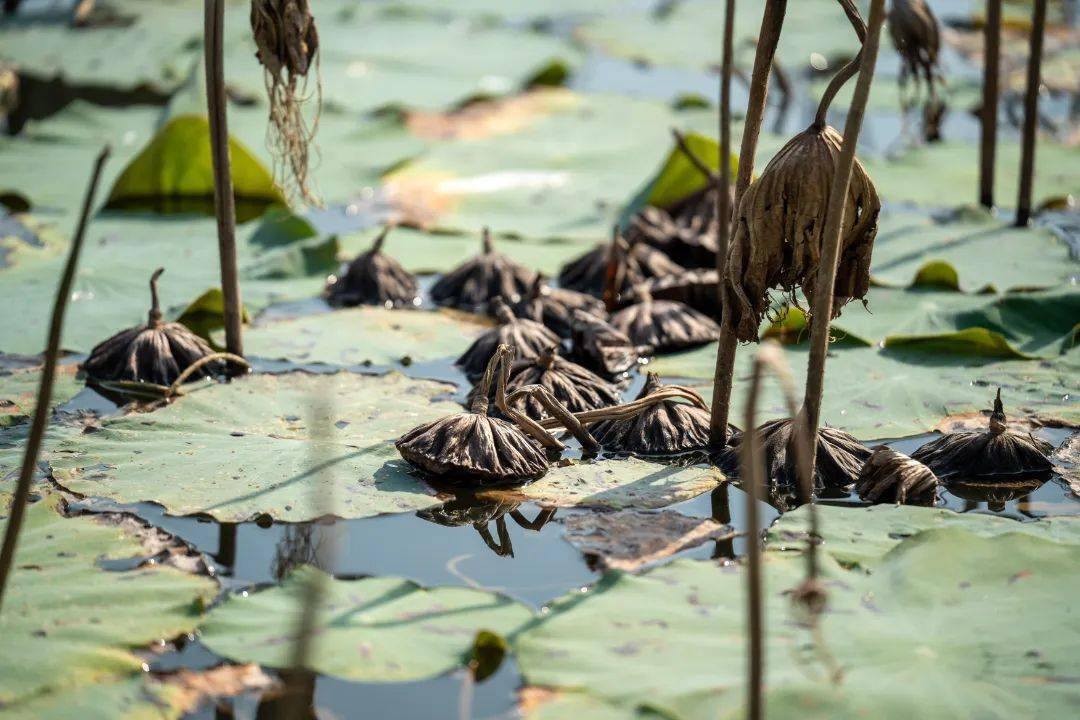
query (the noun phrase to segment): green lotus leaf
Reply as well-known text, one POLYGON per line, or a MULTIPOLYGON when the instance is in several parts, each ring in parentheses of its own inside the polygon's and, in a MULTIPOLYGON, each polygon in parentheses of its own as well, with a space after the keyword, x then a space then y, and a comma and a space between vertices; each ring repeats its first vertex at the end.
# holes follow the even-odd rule
POLYGON ((505 596, 483 590, 460 587, 425 588, 405 579, 386 577, 339 581, 322 575, 321 571, 306 565, 290 574, 279 586, 244 595, 234 594, 215 608, 201 628, 201 641, 211 650, 234 661, 253 662, 272 667, 290 667, 293 643, 291 639, 308 582, 324 582, 325 595, 318 609, 308 668, 320 673, 354 681, 369 682, 411 681, 440 676, 467 663, 479 630, 510 636, 534 616, 528 607, 505 596))
MULTIPOLYGON (((0 427, 7 427, 27 421, 33 413, 43 372, 41 367, 33 367, 0 374, 0 427)), ((77 364, 64 364, 57 367, 54 379, 51 403, 54 407, 65 403, 76 395, 82 388, 82 383, 75 379, 77 364)))
POLYGON ((124 503, 147 501, 159 503, 176 515, 204 513, 222 521, 245 521, 264 514, 283 521, 308 521, 327 513, 320 503, 328 494, 336 499, 335 515, 346 518, 368 517, 383 513, 410 512, 439 504, 432 490, 412 475, 391 444, 400 434, 418 424, 460 410, 460 405, 437 398, 454 389, 448 384, 408 379, 398 374, 368 376, 345 373, 322 375, 294 373, 279 375, 255 375, 224 384, 208 384, 149 416, 135 415, 105 421, 98 432, 77 435, 58 443, 51 456, 54 477, 67 489, 82 495, 107 497, 124 503), (334 426, 329 437, 313 437, 310 414, 315 403, 329 402, 331 416, 321 419, 334 426), (322 464, 313 469, 311 458, 317 456, 322 464))
POLYGON ((272 250, 263 255, 245 269, 245 276, 260 279, 276 280, 317 276, 323 279, 329 274, 337 269, 340 263, 338 257, 341 247, 337 237, 332 235, 324 238, 314 238, 298 242, 288 246, 272 250))
POLYGON ((315 236, 319 233, 307 219, 284 208, 271 208, 261 218, 258 225, 250 237, 250 242, 254 245, 265 248, 272 248, 293 243, 300 240, 304 240, 315 236))
POLYGON ((161 683, 151 683, 145 674, 121 680, 95 683, 90 685, 50 692, 4 708, 4 717, 19 720, 66 720, 75 717, 85 720, 174 720, 183 716, 186 712, 179 691, 161 683))
MULTIPOLYGON (((176 317, 175 321, 184 325, 194 333, 214 344, 212 336, 213 332, 224 328, 224 295, 221 289, 217 287, 213 287, 206 290, 184 308, 176 317)), ((250 316, 246 307, 241 308, 241 319, 244 324, 250 322, 250 316)))

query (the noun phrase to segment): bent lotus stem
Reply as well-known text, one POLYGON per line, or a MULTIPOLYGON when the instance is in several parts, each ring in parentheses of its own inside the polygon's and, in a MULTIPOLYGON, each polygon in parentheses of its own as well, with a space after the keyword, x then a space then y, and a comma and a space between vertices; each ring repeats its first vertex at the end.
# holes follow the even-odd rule
MULTIPOLYGON (((768 94, 769 78, 787 7, 787 0, 766 0, 751 79, 749 85, 750 89, 736 179, 733 208, 737 211, 741 200, 752 180, 755 156, 768 94)), ((727 310, 726 294, 723 290, 723 279, 726 272, 726 253, 722 253, 718 259, 718 291, 720 295, 721 317, 710 422, 709 449, 717 453, 726 446, 728 438, 728 420, 737 342, 731 315, 727 310)))
POLYGON ((1031 216, 1037 128, 1038 120, 1038 103, 1043 45, 1046 24, 1047 0, 1034 0, 1034 5, 1026 83, 1019 190, 1015 226, 1020 227, 1028 226, 1031 216))
POLYGON ((992 209, 994 205, 994 184, 999 88, 1002 0, 987 0, 984 33, 984 61, 980 140, 980 172, 979 203, 988 209, 992 209))
MULTIPOLYGON (((510 366, 514 357, 514 351, 511 346, 503 344, 499 346, 487 366, 479 387, 479 391, 473 399, 470 409, 474 413, 486 415, 492 384, 496 386, 495 405, 520 428, 544 447, 561 452, 566 446, 553 436, 538 423, 513 407, 506 395, 506 388, 509 378, 510 366)), ((551 398, 556 406, 561 406, 564 413, 570 414, 558 401, 551 398)))
MULTIPOLYGON (((859 71, 863 50, 861 46, 859 51, 853 59, 842 68, 832 79, 823 94, 816 113, 813 126, 820 129, 825 127, 828 109, 839 90, 859 71)), ((865 42, 867 27, 852 0, 838 0, 855 31, 862 46, 865 42)))
POLYGON ((671 132, 678 148, 687 158, 691 163, 707 180, 710 186, 719 186, 720 182, 720 176, 709 167, 690 147, 683 133, 672 127, 671 132))
MULTIPOLYGON (((524 398, 531 398, 537 400, 552 417, 557 420, 580 441, 585 452, 591 455, 599 452, 600 446, 583 425, 566 407, 545 388, 539 385, 529 385, 520 387, 505 399, 505 404, 509 406, 524 398)), ((504 406, 503 411, 508 412, 504 406)))
POLYGON ((70 249, 54 302, 41 378, 38 389, 33 417, 14 494, 12 500, 0 556, 0 610, 13 563, 18 539, 43 438, 50 414, 54 379, 59 356, 64 319, 91 210, 93 206, 103 167, 110 153, 110 148, 106 145, 97 156, 70 249))
POLYGON ((213 362, 223 360, 234 364, 243 369, 244 373, 250 371, 251 367, 250 363, 240 356, 225 352, 219 352, 205 356, 197 360, 186 368, 168 388, 168 396, 183 395, 181 387, 192 375, 206 365, 213 362))
POLYGON ((617 223, 612 229, 611 242, 609 248, 602 292, 602 298, 606 311, 610 313, 615 310, 619 292, 621 288, 620 257, 623 241, 617 223))
MULTIPOLYGON (((612 420, 617 421, 633 418, 653 406, 669 400, 683 399, 702 409, 707 410, 708 406, 697 392, 688 387, 673 385, 667 385, 659 390, 645 397, 614 406, 580 412, 572 415, 581 425, 589 425, 599 422, 612 420)), ((545 428, 556 428, 562 426, 561 422, 553 418, 546 418, 538 423, 545 428)))
POLYGON ((149 283, 151 295, 151 307, 148 314, 148 324, 152 327, 156 327, 160 325, 163 317, 160 307, 158 288, 158 280, 164 271, 164 267, 160 267, 155 270, 150 279, 149 283))
POLYGON ((847 195, 855 161, 855 153, 874 73, 884 15, 884 0, 873 0, 862 55, 862 63, 851 106, 847 117, 840 154, 829 197, 820 268, 814 293, 811 323, 811 344, 803 412, 803 418, 811 447, 810 460, 812 470, 816 449, 825 367, 833 305, 835 284, 847 195))

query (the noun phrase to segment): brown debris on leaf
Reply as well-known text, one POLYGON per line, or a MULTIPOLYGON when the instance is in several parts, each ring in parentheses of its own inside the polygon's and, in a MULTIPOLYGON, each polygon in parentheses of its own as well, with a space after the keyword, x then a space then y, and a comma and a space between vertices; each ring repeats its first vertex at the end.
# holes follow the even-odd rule
POLYGON ((156 680, 174 691, 170 696, 170 700, 178 710, 185 714, 195 713, 206 699, 213 702, 255 691, 265 691, 275 687, 277 683, 256 664, 223 665, 203 670, 193 670, 182 668, 174 672, 155 676, 156 680))
POLYGON ((1032 434, 1009 429, 1004 411, 999 388, 987 429, 983 430, 951 433, 926 443, 912 454, 913 458, 925 464, 943 481, 958 478, 989 480, 1027 475, 1034 476, 1049 475, 1053 466, 1048 456, 1053 447, 1048 443, 1035 438, 1032 434))
MULTIPOLYGON (((729 249, 725 286, 737 338, 743 342, 757 341, 760 322, 771 306, 770 291, 778 287, 791 296, 800 287, 812 306, 817 271, 820 263, 829 193, 841 149, 842 137, 832 126, 812 126, 789 141, 768 164, 759 178, 750 185, 739 205, 735 232, 729 249)), ((841 307, 852 299, 863 299, 869 288, 869 267, 881 204, 869 175, 856 158, 849 187, 835 284, 834 317, 839 316, 841 307)))
POLYGON ((875 448, 863 467, 857 479, 855 489, 862 500, 873 503, 888 502, 899 504, 931 505, 935 502, 938 479, 930 469, 920 462, 884 445, 875 448))
POLYGON ((635 290, 636 303, 616 312, 611 319, 612 326, 624 333, 637 345, 651 346, 656 353, 672 352, 709 343, 719 338, 720 326, 710 318, 681 302, 666 300, 654 300, 644 285, 639 285, 635 290))
POLYGON ((491 308, 499 325, 487 331, 474 341, 466 351, 455 362, 463 371, 469 379, 474 381, 484 374, 486 367, 500 345, 510 345, 516 349, 519 359, 527 359, 539 357, 545 350, 560 343, 560 337, 539 322, 525 318, 515 317, 513 313, 500 297, 492 299, 491 308))
POLYGON ((662 252, 646 244, 640 242, 629 244, 619 236, 617 227, 610 242, 598 245, 588 252, 564 265, 560 271, 558 281, 561 287, 599 297, 609 293, 618 294, 649 278, 665 276, 682 272, 684 268, 673 261, 662 252))
POLYGON ((627 372, 638 363, 639 358, 651 354, 651 348, 636 346, 625 333, 618 330, 601 318, 581 310, 574 310, 572 317, 571 348, 571 358, 586 367, 608 378, 616 378, 627 372))
MULTIPOLYGON (((594 436, 605 450, 645 457, 664 457, 705 450, 709 438, 710 416, 708 405, 695 393, 691 392, 699 401, 693 405, 671 399, 656 403, 635 416, 625 419, 600 421, 591 428, 594 436)), ((636 399, 644 399, 666 387, 655 372, 649 372, 644 385, 636 399)))
MULTIPOLYGON (((814 482, 815 488, 846 488, 855 483, 871 451, 850 434, 831 427, 820 427, 816 447, 814 482)), ((797 487, 799 482, 794 449, 792 445, 792 420, 788 417, 767 422, 759 426, 756 430, 760 437, 765 460, 766 477, 785 487, 797 487)), ((738 446, 740 439, 736 437, 731 443, 731 447, 738 446)))
POLYGON ((547 284, 542 276, 538 274, 527 296, 511 306, 515 315, 542 323, 561 337, 567 338, 571 336, 573 310, 581 310, 602 317, 607 316, 603 302, 592 296, 572 290, 552 287, 547 284))
POLYGON ((448 272, 432 287, 431 294, 435 303, 459 308, 472 312, 482 311, 494 298, 502 298, 511 303, 516 302, 528 292, 535 278, 534 272, 514 262, 507 256, 494 250, 489 229, 484 227, 482 235, 482 250, 480 254, 448 272))
MULTIPOLYGON (((147 323, 126 329, 95 346, 81 366, 89 381, 127 381, 152 383, 168 387, 191 365, 213 353, 212 347, 182 324, 171 322, 164 322, 158 299, 157 282, 164 269, 159 267, 151 276, 150 283, 152 303, 147 323)), ((190 381, 224 372, 224 363, 214 360, 195 370, 190 376, 190 381)))
POLYGON ((378 236, 369 250, 357 256, 347 267, 340 277, 332 277, 328 283, 325 292, 327 300, 332 306, 349 307, 360 305, 380 305, 388 308, 417 305, 419 301, 419 292, 416 278, 402 267, 399 262, 382 251, 390 227, 386 226, 378 236))
POLYGON ((941 39, 939 22, 925 0, 891 0, 888 16, 888 24, 893 44, 901 58, 901 71, 899 77, 902 110, 906 111, 918 103, 925 87, 927 96, 923 102, 924 136, 927 141, 940 141, 940 123, 945 111, 945 106, 938 93, 938 87, 944 83, 938 63, 941 39), (914 84, 914 91, 909 97, 906 91, 909 83, 914 84))

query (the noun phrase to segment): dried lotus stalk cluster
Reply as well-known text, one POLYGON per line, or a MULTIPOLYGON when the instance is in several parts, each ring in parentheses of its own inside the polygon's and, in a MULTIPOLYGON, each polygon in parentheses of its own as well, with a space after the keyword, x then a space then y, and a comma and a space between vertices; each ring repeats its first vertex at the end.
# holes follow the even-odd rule
MULTIPOLYGON (((741 200, 734 234, 728 255, 725 290, 735 332, 740 341, 756 341, 760 322, 770 308, 770 289, 779 288, 793 298, 795 290, 801 288, 811 303, 822 251, 829 193, 843 141, 838 132, 828 125, 809 128, 789 141, 768 164, 759 179, 750 186, 741 200)), ((849 189, 841 236, 841 252, 835 282, 834 318, 849 300, 863 298, 869 289, 869 268, 881 201, 869 176, 856 158, 849 189)))
POLYGON ((321 109, 321 81, 318 75, 319 41, 315 21, 311 13, 308 0, 252 0, 250 17, 257 57, 263 68, 269 104, 268 145, 275 158, 275 173, 284 189, 298 193, 305 202, 315 205, 321 204, 310 185, 311 151, 321 109), (305 115, 306 104, 314 98, 314 116, 309 120, 305 115), (313 88, 309 87, 310 75, 315 75, 313 88), (285 166, 289 180, 284 182, 285 166))

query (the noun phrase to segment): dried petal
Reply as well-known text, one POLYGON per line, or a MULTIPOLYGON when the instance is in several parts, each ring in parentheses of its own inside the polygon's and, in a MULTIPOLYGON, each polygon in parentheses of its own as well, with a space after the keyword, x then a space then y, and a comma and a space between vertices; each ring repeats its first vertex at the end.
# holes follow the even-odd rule
POLYGON ((547 349, 560 343, 559 337, 541 323, 528 319, 515 317, 505 303, 499 298, 495 298, 491 304, 499 325, 486 332, 474 341, 456 363, 471 380, 475 380, 482 376, 489 361, 495 354, 499 346, 505 344, 516 348, 518 359, 537 358, 547 349))
POLYGON ((932 505, 936 498, 935 490, 938 484, 938 478, 930 469, 920 462, 884 445, 875 448, 860 472, 856 484, 856 490, 860 498, 868 502, 894 502, 899 504, 932 505))
POLYGON ((625 333, 635 344, 651 346, 657 353, 670 352, 706 344, 719 338, 720 328, 713 320, 683 303, 666 300, 653 300, 643 285, 634 292, 640 301, 617 312, 612 316, 611 323, 615 328, 625 333))
POLYGON ((380 305, 387 307, 412 306, 418 303, 418 285, 414 276, 408 272, 393 258, 383 253, 382 249, 389 229, 387 227, 377 238, 370 249, 355 258, 340 277, 334 278, 328 284, 325 292, 328 302, 335 306, 380 305))
POLYGON ((486 227, 483 232, 482 252, 446 274, 432 287, 431 294, 435 302, 475 312, 482 311, 494 298, 503 298, 510 302, 516 302, 527 293, 535 278, 534 272, 514 262, 504 254, 494 251, 489 231, 486 227))
MULTIPOLYGON (((591 429, 594 436, 605 450, 641 456, 669 456, 705 450, 709 439, 710 413, 701 402, 701 407, 673 400, 665 400, 651 406, 632 418, 597 422, 591 429)), ((657 373, 649 372, 638 399, 647 397, 664 387, 657 373)))

